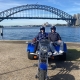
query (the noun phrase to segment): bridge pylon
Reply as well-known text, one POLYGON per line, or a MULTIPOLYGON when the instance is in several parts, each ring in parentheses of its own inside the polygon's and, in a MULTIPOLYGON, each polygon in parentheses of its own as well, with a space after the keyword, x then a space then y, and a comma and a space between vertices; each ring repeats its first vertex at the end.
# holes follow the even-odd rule
POLYGON ((71 19, 73 20, 69 20, 67 24, 69 26, 75 26, 76 24, 76 19, 71 19))

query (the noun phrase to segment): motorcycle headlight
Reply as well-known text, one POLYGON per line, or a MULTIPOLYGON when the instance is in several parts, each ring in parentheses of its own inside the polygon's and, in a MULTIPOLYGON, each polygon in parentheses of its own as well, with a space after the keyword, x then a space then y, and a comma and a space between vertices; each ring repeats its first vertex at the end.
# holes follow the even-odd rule
POLYGON ((41 49, 43 52, 47 52, 47 50, 48 50, 46 46, 42 46, 41 49))
POLYGON ((49 53, 47 54, 51 56, 53 54, 51 52, 47 52, 49 53))

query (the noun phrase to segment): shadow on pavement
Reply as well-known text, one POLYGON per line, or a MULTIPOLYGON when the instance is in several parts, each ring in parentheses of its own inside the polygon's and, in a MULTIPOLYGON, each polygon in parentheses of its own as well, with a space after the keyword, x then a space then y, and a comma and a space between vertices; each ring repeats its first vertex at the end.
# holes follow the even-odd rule
MULTIPOLYGON (((51 65, 51 69, 48 70, 54 70, 58 68, 60 69, 58 73, 56 75, 52 76, 51 75, 49 80, 75 80, 74 75, 68 74, 73 70, 80 70, 79 66, 80 62, 79 61, 72 63, 74 62, 68 61, 54 61, 52 62, 56 64, 55 65, 51 65)), ((53 74, 54 74, 54 73, 53 72, 53 74)))
POLYGON ((49 80, 75 80, 74 76, 73 76, 69 74, 58 74, 54 76, 51 76, 49 80))

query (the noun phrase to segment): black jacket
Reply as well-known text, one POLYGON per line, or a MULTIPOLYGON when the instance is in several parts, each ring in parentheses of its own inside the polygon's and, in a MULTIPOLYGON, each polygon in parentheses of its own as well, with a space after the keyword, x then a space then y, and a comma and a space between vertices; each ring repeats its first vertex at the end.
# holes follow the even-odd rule
POLYGON ((49 33, 48 38, 50 41, 54 42, 60 40, 61 40, 61 39, 60 35, 56 32, 52 33, 53 32, 49 33))
POLYGON ((44 39, 48 39, 48 33, 44 32, 43 35, 40 31, 37 36, 35 38, 38 40, 44 39))

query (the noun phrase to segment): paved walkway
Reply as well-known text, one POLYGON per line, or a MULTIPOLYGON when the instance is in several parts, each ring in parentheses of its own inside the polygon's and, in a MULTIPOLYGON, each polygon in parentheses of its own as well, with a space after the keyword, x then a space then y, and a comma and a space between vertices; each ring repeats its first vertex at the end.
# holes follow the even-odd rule
MULTIPOLYGON (((25 42, 27 41, 0 41, 0 80, 36 80, 35 77, 35 76, 37 72, 37 67, 32 66, 35 64, 37 64, 37 60, 30 60, 27 58, 27 54, 26 49, 27 44, 25 42)), ((50 78, 49 80, 80 80, 80 61, 78 60, 74 61, 76 60, 70 61, 68 60, 64 62, 59 61, 55 62, 52 63, 53 66, 51 67, 49 67, 48 72, 48 74, 50 78)), ((76 44, 68 43, 67 44, 69 47, 74 45, 75 46, 80 47, 80 44, 76 44)), ((80 56, 76 57, 79 58, 80 56)))

